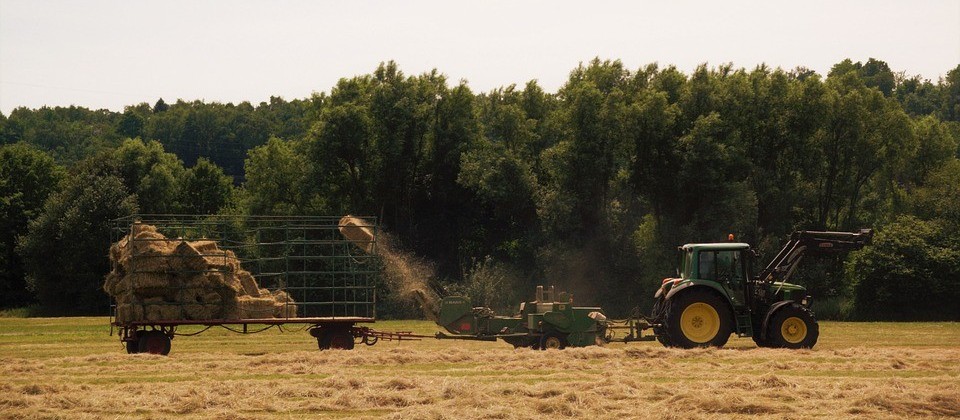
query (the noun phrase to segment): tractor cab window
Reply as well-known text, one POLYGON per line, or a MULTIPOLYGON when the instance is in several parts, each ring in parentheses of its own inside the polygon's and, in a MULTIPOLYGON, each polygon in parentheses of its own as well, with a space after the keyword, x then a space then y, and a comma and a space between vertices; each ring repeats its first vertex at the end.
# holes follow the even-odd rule
POLYGON ((706 251, 700 252, 699 259, 699 278, 702 279, 728 283, 733 287, 737 287, 745 277, 743 261, 739 250, 732 250, 728 251, 706 251))
POLYGON ((741 280, 745 279, 742 260, 740 251, 722 251, 717 253, 717 277, 719 281, 728 282, 735 287, 741 284, 741 280))
POLYGON ((712 280, 716 280, 715 259, 715 252, 707 251, 703 251, 699 253, 699 279, 712 280))
POLYGON ((681 258, 680 269, 678 275, 682 278, 691 278, 694 276, 693 267, 693 256, 694 254, 692 250, 681 250, 681 258))

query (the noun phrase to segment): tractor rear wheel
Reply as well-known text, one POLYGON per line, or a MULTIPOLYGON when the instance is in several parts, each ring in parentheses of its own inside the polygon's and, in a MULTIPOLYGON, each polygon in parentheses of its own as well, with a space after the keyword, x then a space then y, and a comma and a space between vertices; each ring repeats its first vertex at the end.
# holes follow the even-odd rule
POLYGON ((760 335, 760 330, 756 329, 754 334, 756 334, 751 337, 757 346, 762 348, 766 347, 770 347, 770 345, 767 340, 764 340, 760 335))
POLYGON ((721 297, 709 290, 703 289, 693 289, 680 294, 674 297, 668 302, 664 322, 665 337, 659 341, 665 345, 683 348, 706 347, 710 346, 721 347, 727 342, 733 329, 731 312, 727 303, 721 297))
POLYGON ((766 341, 770 347, 797 349, 804 348, 811 348, 816 344, 819 334, 818 323, 812 311, 796 303, 792 303, 776 311, 771 318, 768 327, 766 341))
POLYGON ((564 349, 567 345, 567 340, 565 335, 560 333, 554 332, 548 332, 543 335, 540 340, 539 347, 541 350, 554 349, 560 350, 564 349))

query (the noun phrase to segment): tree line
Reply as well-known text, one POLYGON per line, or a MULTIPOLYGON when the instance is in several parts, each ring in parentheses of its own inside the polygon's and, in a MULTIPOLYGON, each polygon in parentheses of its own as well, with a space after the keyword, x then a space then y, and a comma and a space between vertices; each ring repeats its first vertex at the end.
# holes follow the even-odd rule
POLYGON ((600 304, 616 315, 650 303, 661 279, 674 274, 677 244, 725 240, 728 233, 757 246, 768 260, 791 231, 798 229, 854 230, 869 226, 878 232, 873 246, 849 256, 805 264, 798 278, 820 299, 817 310, 826 317, 857 319, 960 319, 960 221, 960 65, 936 82, 893 72, 883 60, 841 61, 825 77, 802 67, 792 70, 701 65, 691 73, 651 64, 632 71, 618 61, 593 60, 572 70, 566 83, 552 94, 533 81, 475 94, 465 81, 453 83, 438 71, 406 76, 394 62, 382 63, 373 73, 340 80, 331 90, 298 101, 275 98, 257 105, 185 102, 131 105, 121 112, 71 107, 17 109, 0 119, 0 211, 7 228, 0 230, 0 304, 9 307, 37 303, 47 310, 66 313, 104 313, 107 301, 99 287, 108 268, 109 219, 136 213, 296 215, 375 215, 401 246, 435 264, 438 280, 447 290, 469 291, 478 304, 507 307, 528 296, 536 284, 554 284, 572 292, 580 303, 600 304))

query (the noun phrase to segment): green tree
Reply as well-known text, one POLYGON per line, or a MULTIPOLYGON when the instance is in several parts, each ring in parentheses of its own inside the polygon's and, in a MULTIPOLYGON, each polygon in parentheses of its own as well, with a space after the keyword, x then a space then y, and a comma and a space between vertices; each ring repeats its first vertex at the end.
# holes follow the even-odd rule
POLYGON ((928 220, 939 219, 960 231, 960 160, 954 158, 947 161, 942 165, 928 174, 922 187, 917 189, 913 197, 913 214, 928 220))
POLYGON ((129 138, 139 138, 143 136, 143 132, 146 121, 150 116, 152 110, 147 103, 142 103, 137 106, 126 106, 122 117, 118 120, 118 125, 116 130, 119 135, 129 138))
POLYGON ((215 214, 232 202, 234 191, 231 177, 225 175, 221 168, 204 158, 199 158, 196 165, 186 170, 180 183, 181 187, 179 200, 181 209, 184 213, 193 214, 215 214))
POLYGON ((313 200, 323 198, 316 195, 316 187, 310 178, 310 164, 296 144, 273 137, 266 144, 250 149, 245 164, 246 181, 243 186, 247 196, 247 211, 254 215, 298 215, 315 213, 317 209, 313 200))
POLYGON ((908 78, 903 77, 898 82, 895 91, 895 96, 902 105, 905 112, 913 116, 936 115, 940 107, 941 95, 940 86, 934 84, 929 80, 921 79, 919 75, 908 78))
POLYGON ((169 107, 162 98, 159 98, 152 109, 154 113, 160 113, 165 111, 170 108, 169 107))
POLYGON ((64 175, 64 169, 57 165, 50 156, 23 143, 0 146, 0 307, 23 305, 34 300, 26 287, 25 274, 22 261, 15 251, 18 237, 26 234, 29 221, 37 217, 43 207, 44 202, 50 194, 57 190, 64 175))
POLYGON ((940 115, 943 120, 952 121, 960 121, 960 64, 957 67, 949 71, 946 76, 942 81, 940 85, 940 89, 942 97, 940 107, 940 115))
POLYGON ((828 93, 826 98, 827 118, 823 127, 815 136, 815 158, 819 163, 819 168, 811 174, 816 185, 817 207, 817 226, 835 229, 854 229, 865 223, 871 223, 879 218, 883 209, 879 208, 868 214, 861 214, 865 197, 869 192, 890 195, 891 183, 907 169, 907 162, 916 152, 917 144, 909 119, 896 102, 886 99, 878 90, 863 88, 855 74, 846 74, 827 80, 828 93))
POLYGON ((318 183, 334 205, 334 211, 338 213, 364 214, 371 209, 372 205, 368 200, 372 181, 372 173, 375 155, 372 149, 372 122, 366 108, 352 103, 332 107, 325 110, 320 121, 313 128, 308 138, 310 156, 318 183))
POLYGON ((925 221, 910 217, 902 217, 877 233, 871 246, 854 253, 847 267, 847 273, 853 298, 855 315, 861 319, 884 320, 960 320, 960 306, 955 304, 960 297, 960 244, 955 227, 951 227, 940 221, 925 221))
POLYGON ((29 285, 35 292, 40 303, 51 312, 67 314, 106 314, 109 307, 109 300, 102 290, 103 279, 110 268, 105 247, 111 242, 111 220, 137 212, 136 200, 124 184, 113 158, 102 153, 78 163, 64 183, 62 190, 51 195, 46 202, 40 215, 29 223, 29 232, 19 240, 18 252, 23 260, 29 285))
POLYGON ((166 152, 161 144, 155 141, 149 141, 145 142, 139 139, 127 139, 121 145, 110 154, 128 191, 135 193, 140 211, 146 214, 169 214, 181 211, 181 195, 182 181, 185 176, 185 170, 183 164, 176 155, 166 152))

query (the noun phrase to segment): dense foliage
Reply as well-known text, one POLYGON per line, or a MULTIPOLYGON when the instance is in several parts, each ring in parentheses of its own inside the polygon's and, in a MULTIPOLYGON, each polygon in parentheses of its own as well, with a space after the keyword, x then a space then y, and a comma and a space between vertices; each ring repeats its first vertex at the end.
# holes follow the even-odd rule
MULTIPOLYGON (((675 245, 689 242, 722 240, 729 232, 771 254, 792 229, 878 229, 877 245, 853 256, 806 265, 799 278, 817 297, 850 300, 850 315, 863 318, 958 319, 956 311, 928 312, 909 309, 926 299, 925 293, 956 294, 942 265, 960 250, 955 234, 960 206, 958 143, 960 136, 960 65, 937 83, 892 72, 883 61, 871 59, 864 63, 843 60, 825 78, 811 71, 700 66, 689 76, 672 67, 649 65, 632 72, 617 61, 594 61, 576 68, 557 93, 546 93, 535 81, 476 94, 463 81, 452 85, 438 72, 405 76, 393 62, 381 64, 372 74, 343 79, 327 93, 288 102, 277 97, 258 105, 184 102, 133 105, 120 113, 80 108, 17 109, 0 120, 1 142, 51 156, 42 164, 71 168, 62 186, 56 174, 42 180, 53 193, 41 210, 38 200, 16 207, 11 239, 20 236, 20 254, 5 252, 4 288, 22 290, 21 258, 36 295, 44 305, 64 305, 64 300, 43 290, 69 290, 61 267, 72 269, 70 282, 84 291, 106 271, 102 237, 106 218, 138 210, 145 213, 372 214, 408 249, 435 263, 440 280, 452 290, 471 290, 489 304, 504 305, 543 282, 568 289, 583 303, 601 304, 615 315, 647 304, 660 279, 673 273, 675 245), (37 264, 44 253, 53 253, 59 266, 37 264), (66 247, 59 243, 66 235, 88 235, 66 247), (921 290, 899 288, 908 276, 921 290), (878 310, 897 304, 898 316, 878 310)), ((65 309, 88 312, 106 308, 92 295, 65 309)), ((6 172, 0 186, 4 201, 30 187, 7 187, 6 172)))

